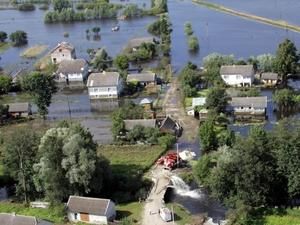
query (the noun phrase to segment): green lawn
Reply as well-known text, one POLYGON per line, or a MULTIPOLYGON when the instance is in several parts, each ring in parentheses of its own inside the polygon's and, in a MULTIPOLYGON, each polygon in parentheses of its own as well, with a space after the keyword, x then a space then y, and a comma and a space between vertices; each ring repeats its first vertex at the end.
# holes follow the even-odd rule
POLYGON ((16 95, 8 94, 10 95, 5 94, 7 95, 0 95, 0 104, 4 104, 20 102, 31 102, 32 100, 32 96, 31 96, 27 93, 17 93, 16 95))
POLYGON ((0 53, 2 53, 6 51, 8 48, 9 50, 10 45, 11 47, 10 43, 6 42, 0 42, 0 53))
POLYGON ((121 219, 126 217, 127 219, 136 223, 136 222, 141 221, 141 213, 143 209, 143 203, 136 202, 132 202, 130 203, 117 205, 116 207, 117 213, 117 219, 121 219))
POLYGON ((122 146, 112 145, 104 145, 98 147, 98 153, 102 154, 109 160, 110 160, 113 172, 118 173, 125 173, 127 174, 136 173, 138 169, 142 173, 146 172, 165 151, 162 147, 158 146, 138 145, 126 145, 122 146))
MULTIPOLYGON (((196 97, 206 97, 209 89, 205 89, 201 90, 197 92, 197 96, 193 96, 196 97)), ((185 100, 185 107, 193 106, 192 105, 192 101, 193 97, 186 97, 185 100)))
POLYGON ((264 217, 265 225, 300 225, 300 209, 287 209, 285 213, 281 214, 268 215, 264 217))
POLYGON ((54 207, 48 209, 34 208, 29 208, 22 204, 12 203, 1 202, 0 207, 0 212, 11 213, 15 213, 20 215, 35 216, 38 218, 42 219, 47 220, 54 223, 59 224, 63 223, 64 219, 64 207, 63 205, 54 207))

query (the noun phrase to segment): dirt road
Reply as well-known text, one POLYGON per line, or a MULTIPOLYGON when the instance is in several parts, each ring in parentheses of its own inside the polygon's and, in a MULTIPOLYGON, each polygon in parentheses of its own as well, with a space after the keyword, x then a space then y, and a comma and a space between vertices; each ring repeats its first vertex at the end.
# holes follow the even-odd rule
POLYGON ((159 208, 161 208, 164 204, 162 200, 163 200, 166 188, 168 185, 170 181, 169 176, 170 178, 170 172, 166 170, 164 170, 161 166, 157 166, 152 169, 150 173, 151 173, 151 177, 154 183, 154 185, 152 189, 150 194, 147 199, 144 207, 144 211, 142 219, 142 225, 165 225, 169 224, 170 225, 170 222, 164 222, 161 218, 158 212, 159 208))

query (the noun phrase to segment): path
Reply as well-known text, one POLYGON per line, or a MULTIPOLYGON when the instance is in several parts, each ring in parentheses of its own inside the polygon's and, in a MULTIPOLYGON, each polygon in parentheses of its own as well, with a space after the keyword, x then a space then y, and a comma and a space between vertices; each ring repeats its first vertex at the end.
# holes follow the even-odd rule
POLYGON ((163 221, 158 213, 159 208, 161 208, 164 204, 162 200, 163 200, 166 188, 168 185, 170 181, 169 176, 170 176, 170 172, 166 170, 165 170, 160 166, 156 166, 158 167, 154 167, 151 171, 151 177, 154 181, 154 185, 147 199, 144 207, 144 211, 142 219, 142 225, 165 225, 169 224, 170 225, 170 222, 165 222, 163 221))

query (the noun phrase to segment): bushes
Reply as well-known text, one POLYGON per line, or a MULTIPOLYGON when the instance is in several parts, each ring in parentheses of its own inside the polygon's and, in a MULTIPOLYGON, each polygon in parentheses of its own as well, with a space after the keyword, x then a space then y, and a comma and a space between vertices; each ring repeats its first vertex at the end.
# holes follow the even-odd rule
POLYGON ((192 51, 197 51, 199 48, 199 42, 197 37, 195 36, 189 36, 188 41, 189 50, 192 51))
POLYGON ((23 31, 19 30, 18 31, 11 33, 9 37, 12 42, 13 46, 19 46, 26 45, 28 41, 27 38, 27 33, 23 31))
POLYGON ((142 16, 143 12, 143 10, 138 8, 139 7, 135 4, 131 4, 127 5, 123 12, 124 13, 122 13, 125 18, 129 18, 129 19, 131 18, 138 17, 142 16))
POLYGON ((35 8, 34 4, 27 2, 24 3, 18 6, 18 10, 23 11, 31 11, 35 10, 35 8))

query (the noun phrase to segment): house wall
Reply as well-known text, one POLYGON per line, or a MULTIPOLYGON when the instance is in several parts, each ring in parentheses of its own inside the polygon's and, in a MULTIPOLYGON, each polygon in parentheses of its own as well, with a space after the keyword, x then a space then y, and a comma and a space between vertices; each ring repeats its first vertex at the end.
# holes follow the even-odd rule
POLYGON ((245 107, 235 107, 234 110, 234 114, 251 114, 256 115, 254 114, 261 115, 262 115, 266 113, 266 109, 265 108, 261 108, 245 107))
POLYGON ((264 84, 269 85, 276 85, 277 81, 278 80, 271 80, 265 79, 267 80, 262 80, 264 84))
POLYGON ((118 87, 116 86, 111 86, 109 87, 89 87, 88 90, 90 99, 108 98, 117 98, 119 94, 118 87))
MULTIPOLYGON (((88 223, 105 225, 109 223, 108 222, 107 217, 103 216, 91 215, 90 213, 89 217, 89 221, 88 223)), ((77 219, 75 219, 75 213, 73 212, 68 212, 68 217, 69 221, 73 222, 77 222, 81 221, 80 213, 77 213, 77 219)), ((83 221, 86 222, 88 221, 83 221)))
POLYGON ((249 77, 243 77, 243 76, 239 74, 225 75, 221 75, 222 78, 227 85, 236 86, 242 86, 242 84, 250 85, 251 86, 254 80, 254 72, 253 75, 249 77))
POLYGON ((58 49, 54 51, 51 55, 52 64, 53 63, 59 63, 63 60, 68 60, 75 59, 76 57, 74 49, 73 51, 70 51, 70 50, 63 48, 58 48, 58 49))

